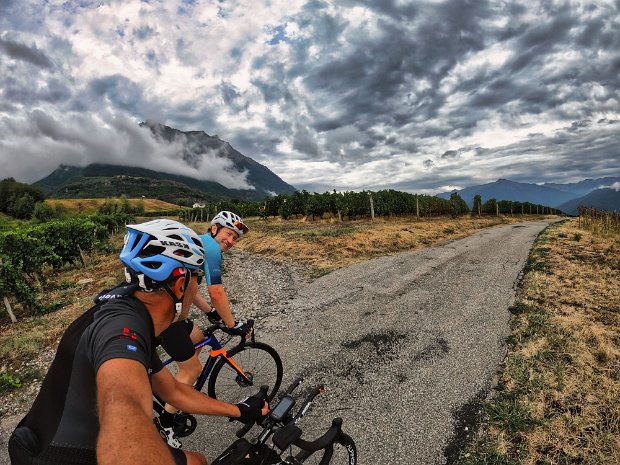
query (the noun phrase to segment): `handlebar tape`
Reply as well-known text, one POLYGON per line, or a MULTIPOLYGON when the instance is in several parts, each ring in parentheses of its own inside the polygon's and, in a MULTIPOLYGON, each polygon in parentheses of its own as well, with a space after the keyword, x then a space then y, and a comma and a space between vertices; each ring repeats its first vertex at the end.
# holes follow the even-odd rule
POLYGON ((295 441, 294 444, 304 450, 312 452, 327 448, 330 445, 334 443, 341 432, 342 422, 343 422, 342 418, 336 418, 332 421, 332 425, 326 433, 314 441, 308 442, 300 438, 295 441))

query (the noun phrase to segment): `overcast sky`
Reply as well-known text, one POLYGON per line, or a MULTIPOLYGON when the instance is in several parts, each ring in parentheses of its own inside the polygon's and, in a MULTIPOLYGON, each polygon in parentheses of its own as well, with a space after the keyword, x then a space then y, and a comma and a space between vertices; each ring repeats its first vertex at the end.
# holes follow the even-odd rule
POLYGON ((134 165, 215 180, 233 187, 245 187, 245 178, 213 154, 205 154, 202 166, 188 167, 177 158, 178 147, 160 145, 137 123, 151 119, 181 130, 202 130, 229 142, 237 150, 265 165, 294 187, 319 191, 393 188, 413 192, 434 193, 507 178, 519 182, 573 182, 588 178, 620 175, 620 0, 604 1, 364 0, 252 0, 239 2, 219 0, 68 0, 0 0, 0 177, 12 176, 23 182, 33 182, 51 173, 60 163, 83 166, 95 162, 134 165))

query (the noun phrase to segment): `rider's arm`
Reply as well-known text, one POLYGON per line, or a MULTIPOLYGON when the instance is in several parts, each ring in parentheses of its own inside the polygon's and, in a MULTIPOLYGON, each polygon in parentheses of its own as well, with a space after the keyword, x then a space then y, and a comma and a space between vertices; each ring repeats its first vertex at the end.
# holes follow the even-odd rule
POLYGON ((222 284, 217 284, 215 285, 208 285, 207 289, 213 305, 216 309, 220 317, 229 328, 235 327, 235 321, 227 294, 222 284))
POLYGON ((96 375, 98 412, 100 425, 100 430, 97 443, 97 463, 100 465, 119 464, 119 458, 130 460, 132 464, 141 465, 167 464, 174 465, 174 461, 168 449, 158 434, 152 423, 152 394, 146 370, 140 362, 128 359, 114 358, 103 363, 99 368, 96 375))
POLYGON ((152 383, 153 391, 165 401, 183 411, 191 413, 220 416, 227 416, 233 418, 238 418, 241 414, 237 406, 211 398, 193 388, 192 386, 181 383, 174 378, 167 369, 163 369, 152 375, 152 383))

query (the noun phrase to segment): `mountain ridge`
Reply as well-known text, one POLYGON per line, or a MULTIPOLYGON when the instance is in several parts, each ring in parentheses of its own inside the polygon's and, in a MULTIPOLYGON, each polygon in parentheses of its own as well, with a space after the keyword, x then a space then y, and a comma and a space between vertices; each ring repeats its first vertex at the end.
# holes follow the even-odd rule
POLYGON ((103 163, 92 163, 82 167, 66 165, 62 164, 49 175, 32 184, 41 188, 48 197, 65 198, 83 198, 117 196, 121 195, 136 196, 144 195, 150 197, 154 195, 163 200, 186 204, 198 201, 236 200, 261 200, 269 195, 294 192, 296 189, 281 179, 267 167, 242 154, 217 136, 211 136, 203 131, 183 131, 151 121, 145 121, 138 126, 150 130, 154 137, 164 143, 180 142, 182 147, 180 155, 188 165, 196 168, 201 164, 203 155, 208 152, 218 157, 228 159, 237 171, 246 173, 246 181, 255 189, 231 189, 215 181, 201 180, 187 176, 162 172, 135 166, 116 165, 103 163))
MULTIPOLYGON (((588 203, 594 198, 587 198, 588 194, 596 190, 598 186, 610 186, 620 182, 620 177, 607 177, 595 179, 588 179, 575 183, 564 184, 558 183, 546 183, 542 185, 516 182, 501 178, 494 182, 465 188, 460 190, 456 190, 471 209, 475 195, 481 195, 483 203, 490 199, 527 202, 543 205, 563 210, 562 206, 582 198, 580 205, 593 206, 588 203)), ((611 203, 597 201, 596 208, 612 210, 620 209, 618 205, 613 201, 613 196, 606 196, 611 203)), ((437 197, 449 199, 452 192, 439 193, 437 197)), ((576 212, 573 208, 570 212, 576 212)))

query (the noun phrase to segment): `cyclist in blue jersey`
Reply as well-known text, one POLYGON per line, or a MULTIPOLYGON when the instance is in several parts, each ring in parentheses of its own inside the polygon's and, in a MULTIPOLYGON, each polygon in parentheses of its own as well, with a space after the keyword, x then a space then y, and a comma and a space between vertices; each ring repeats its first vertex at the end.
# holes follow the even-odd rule
MULTIPOLYGON (((221 272, 222 254, 230 249, 244 234, 248 232, 248 228, 237 214, 229 211, 221 211, 212 219, 209 233, 200 236, 205 252, 205 261, 203 266, 208 293, 211 300, 211 304, 198 292, 194 298, 193 303, 211 318, 220 319, 230 328, 234 329, 238 335, 247 337, 251 336, 251 330, 244 321, 235 321, 229 299, 223 285, 221 272)), ((193 385, 200 373, 202 367, 198 357, 198 351, 193 350, 193 345, 205 339, 201 329, 190 320, 185 320, 171 326, 169 330, 162 336, 162 344, 174 358, 178 365, 177 380, 189 385, 193 385), (190 337, 183 340, 183 334, 190 333, 190 337)), ((173 429, 174 421, 174 414, 178 411, 176 406, 166 404, 164 413, 155 420, 160 433, 166 440, 171 447, 180 448, 181 444, 173 429)))
POLYGON ((79 317, 68 327, 60 341, 55 357, 29 412, 16 427, 9 440, 8 450, 12 465, 206 465, 206 458, 200 453, 171 448, 162 440, 152 422, 152 392, 188 412, 236 418, 244 422, 254 421, 267 413, 267 404, 257 397, 251 397, 237 404, 230 404, 211 398, 176 380, 163 366, 156 353, 159 337, 175 320, 186 317, 203 276, 204 250, 202 242, 196 233, 178 222, 169 220, 154 220, 143 224, 129 225, 121 256, 128 282, 99 296, 98 303, 79 317))

